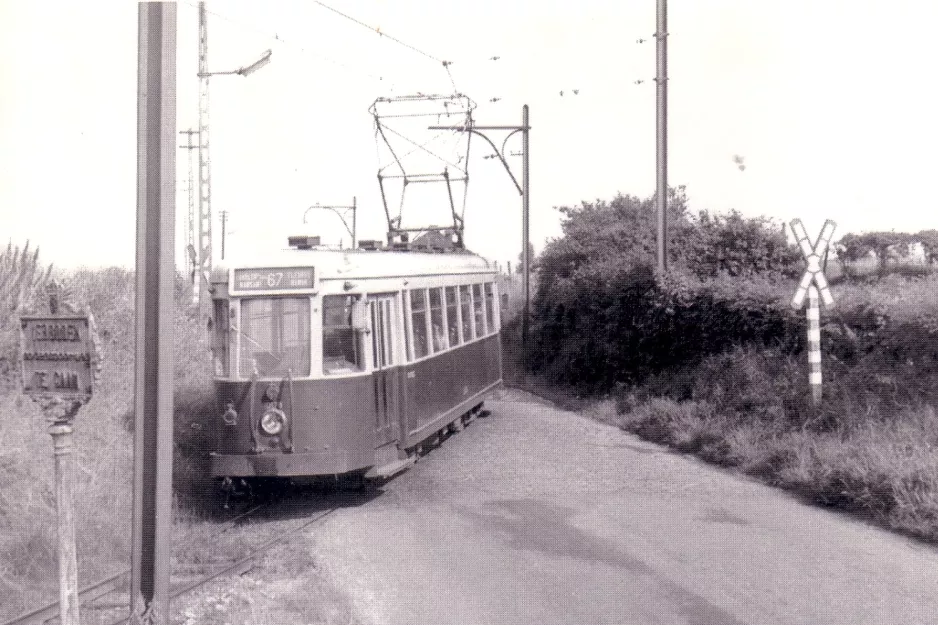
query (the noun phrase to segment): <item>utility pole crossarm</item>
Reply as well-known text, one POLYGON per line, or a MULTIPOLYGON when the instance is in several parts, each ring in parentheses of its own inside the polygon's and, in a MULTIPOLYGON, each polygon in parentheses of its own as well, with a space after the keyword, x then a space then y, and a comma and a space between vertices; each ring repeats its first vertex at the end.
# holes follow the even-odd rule
POLYGON ((428 129, 435 130, 454 130, 459 131, 488 130, 505 130, 522 131, 532 129, 528 126, 520 126, 516 125, 508 126, 500 126, 496 125, 492 126, 486 126, 474 124, 470 126, 429 126, 428 129))
POLYGON ((470 126, 429 126, 428 130, 453 130, 459 132, 469 132, 484 139, 492 148, 493 151, 503 165, 519 193, 523 196, 524 192, 522 186, 516 179, 504 157, 504 143, 503 148, 500 152, 488 137, 478 130, 508 130, 512 131, 510 135, 506 137, 505 142, 516 132, 526 132, 530 130, 530 127, 526 125, 518 126, 480 126, 474 124, 470 126))

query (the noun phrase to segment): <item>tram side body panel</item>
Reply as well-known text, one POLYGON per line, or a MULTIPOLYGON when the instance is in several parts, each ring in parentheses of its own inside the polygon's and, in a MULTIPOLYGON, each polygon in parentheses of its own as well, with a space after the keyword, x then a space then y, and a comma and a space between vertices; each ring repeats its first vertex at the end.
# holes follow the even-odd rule
POLYGON ((419 443, 463 413, 482 401, 484 394, 498 385, 501 381, 499 334, 495 334, 434 357, 409 364, 401 368, 402 384, 404 391, 401 425, 402 447, 409 448, 419 443))
POLYGON ((288 395, 281 399, 289 418, 287 427, 280 436, 272 437, 259 432, 258 422, 266 407, 262 398, 269 387, 281 388, 282 383, 277 381, 257 381, 252 392, 250 382, 219 382, 217 386, 219 414, 226 412, 229 403, 237 413, 236 423, 220 427, 215 453, 211 455, 212 476, 293 476, 341 474, 366 468, 374 465, 375 433, 375 396, 372 376, 365 375, 338 379, 293 381, 292 403, 288 395))

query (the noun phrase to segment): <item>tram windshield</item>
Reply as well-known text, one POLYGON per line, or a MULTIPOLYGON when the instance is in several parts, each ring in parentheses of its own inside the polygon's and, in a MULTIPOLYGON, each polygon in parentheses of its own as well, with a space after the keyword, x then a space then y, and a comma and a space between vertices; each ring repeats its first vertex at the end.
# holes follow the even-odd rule
POLYGON ((310 372, 310 301, 307 297, 281 298, 253 298, 241 300, 240 327, 233 327, 239 346, 239 376, 244 377, 267 377, 291 375, 296 376, 308 376, 310 372))

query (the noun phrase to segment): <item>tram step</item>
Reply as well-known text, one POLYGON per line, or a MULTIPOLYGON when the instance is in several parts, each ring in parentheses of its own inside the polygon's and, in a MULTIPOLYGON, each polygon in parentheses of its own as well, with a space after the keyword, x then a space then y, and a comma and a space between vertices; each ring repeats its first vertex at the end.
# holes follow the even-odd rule
POLYGON ((365 474, 365 478, 373 479, 374 478, 387 478, 395 475, 413 466, 416 460, 415 456, 409 456, 409 457, 391 462, 380 466, 373 467, 365 474))

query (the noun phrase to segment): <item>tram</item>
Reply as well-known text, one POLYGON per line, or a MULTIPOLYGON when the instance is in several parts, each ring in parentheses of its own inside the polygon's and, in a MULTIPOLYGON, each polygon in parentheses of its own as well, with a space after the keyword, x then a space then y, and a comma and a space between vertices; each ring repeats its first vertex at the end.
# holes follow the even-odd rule
POLYGON ((382 248, 337 250, 321 248, 314 237, 289 237, 290 248, 214 268, 210 289, 214 311, 211 329, 217 416, 213 423, 214 447, 210 452, 212 476, 222 478, 262 476, 309 477, 360 474, 368 478, 387 477, 409 467, 424 443, 449 429, 456 429, 482 409, 484 399, 502 384, 499 301, 496 266, 470 251, 426 252, 382 248))

